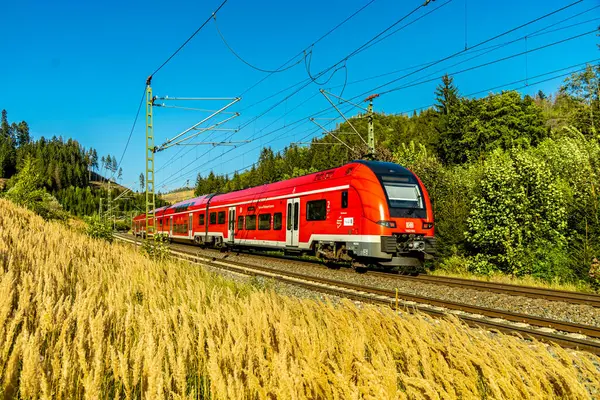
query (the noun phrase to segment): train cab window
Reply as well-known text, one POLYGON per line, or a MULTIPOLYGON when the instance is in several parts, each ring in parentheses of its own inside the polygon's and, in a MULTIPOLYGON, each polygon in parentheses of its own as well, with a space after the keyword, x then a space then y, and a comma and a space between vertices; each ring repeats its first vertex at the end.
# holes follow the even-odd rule
POLYGON ((204 213, 200 213, 202 214, 199 214, 199 225, 202 226, 205 224, 205 217, 204 213))
POLYGON ((326 220, 326 200, 316 200, 307 202, 306 221, 321 221, 326 220))
POLYGON ((259 216, 259 220, 258 229, 261 230, 270 230, 271 226, 271 214, 260 214, 259 216))
POLYGON ((273 217, 273 229, 276 230, 281 230, 282 228, 282 213, 275 213, 273 217))
POLYGON ((210 212, 210 219, 209 221, 211 225, 213 225, 217 223, 217 219, 216 212, 212 212, 211 214, 210 212))
POLYGON ((423 203, 421 194, 418 185, 414 184, 408 184, 384 181, 384 185, 391 207, 396 208, 419 209, 423 209, 423 203))
POLYGON ((218 224, 225 224, 225 211, 220 211, 218 214, 218 224))
POLYGON ((348 191, 343 191, 341 197, 342 195, 341 202, 341 208, 347 208, 348 206, 348 191))
POLYGON ((237 223, 237 229, 239 230, 243 230, 244 221, 244 217, 242 216, 238 216, 237 223))
POLYGON ((245 219, 246 230, 255 230, 256 228, 256 215, 247 215, 245 219))

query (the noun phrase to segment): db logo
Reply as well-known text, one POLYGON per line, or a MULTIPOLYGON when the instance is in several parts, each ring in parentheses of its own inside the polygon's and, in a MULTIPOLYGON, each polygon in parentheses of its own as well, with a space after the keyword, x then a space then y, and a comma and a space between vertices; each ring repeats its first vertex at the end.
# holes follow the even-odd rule
POLYGON ((406 223, 406 228, 413 229, 414 229, 414 222, 408 221, 406 223))

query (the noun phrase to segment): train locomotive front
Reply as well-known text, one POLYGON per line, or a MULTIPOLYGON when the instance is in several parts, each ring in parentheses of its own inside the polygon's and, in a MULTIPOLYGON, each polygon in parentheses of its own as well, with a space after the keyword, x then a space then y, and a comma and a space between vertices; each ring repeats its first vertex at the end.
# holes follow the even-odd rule
POLYGON ((360 198, 362 208, 361 235, 354 241, 348 241, 346 247, 355 265, 369 265, 376 264, 383 267, 398 267, 405 270, 417 270, 421 268, 425 260, 432 259, 435 252, 434 219, 428 192, 418 177, 408 169, 394 163, 370 161, 357 161, 358 166, 351 184, 356 190, 360 198))

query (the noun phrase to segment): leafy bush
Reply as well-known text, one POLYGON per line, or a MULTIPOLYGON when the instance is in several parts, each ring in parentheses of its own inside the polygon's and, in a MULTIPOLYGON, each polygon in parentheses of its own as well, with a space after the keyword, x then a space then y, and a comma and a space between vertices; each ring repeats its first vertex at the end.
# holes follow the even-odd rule
POLYGON ((477 254, 473 268, 478 272, 489 273, 494 267, 506 273, 518 275, 540 270, 540 266, 546 264, 545 269, 550 269, 554 262, 551 258, 543 257, 539 249, 556 248, 564 248, 566 243, 567 217, 564 194, 546 163, 528 152, 521 150, 513 150, 509 152, 495 151, 484 165, 482 178, 472 199, 466 239, 477 254))
POLYGON ((54 219, 61 220, 65 220, 68 215, 62 208, 58 201, 44 189, 39 173, 34 166, 31 158, 27 157, 21 170, 9 180, 9 188, 5 195, 6 198, 21 206, 28 208, 47 220, 54 219))
POLYGON ((114 222, 114 229, 117 231, 122 232, 127 231, 131 228, 131 224, 130 221, 126 220, 118 220, 114 222))
POLYGON ((86 233, 92 238, 105 240, 109 242, 113 242, 113 235, 112 224, 108 221, 103 220, 96 216, 86 218, 87 226, 86 233))

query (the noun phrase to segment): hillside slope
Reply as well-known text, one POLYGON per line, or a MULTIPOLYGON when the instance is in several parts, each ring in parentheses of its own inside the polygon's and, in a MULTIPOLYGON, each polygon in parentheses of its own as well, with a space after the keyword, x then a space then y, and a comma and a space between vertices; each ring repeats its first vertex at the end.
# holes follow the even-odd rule
POLYGON ((129 246, 93 240, 58 223, 46 223, 40 218, 0 198, 0 342, 5 350, 0 353, 0 365, 4 366, 0 381, 1 398, 235 398, 310 399, 499 398, 589 398, 600 392, 599 358, 586 353, 564 350, 511 337, 474 330, 453 321, 437 321, 377 307, 344 302, 340 305, 291 298, 228 281, 184 262, 154 262, 129 246))
POLYGON ((164 194, 163 193, 160 197, 165 201, 166 201, 171 204, 174 204, 181 201, 195 197, 194 193, 194 189, 189 189, 191 190, 185 190, 164 194))

